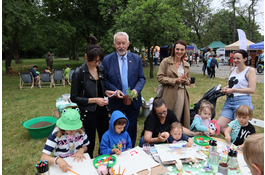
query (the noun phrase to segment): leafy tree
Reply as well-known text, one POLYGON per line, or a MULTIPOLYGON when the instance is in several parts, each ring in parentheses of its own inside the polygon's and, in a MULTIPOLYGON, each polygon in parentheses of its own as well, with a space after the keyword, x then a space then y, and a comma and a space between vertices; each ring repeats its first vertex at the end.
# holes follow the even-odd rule
MULTIPOLYGON (((168 43, 176 38, 180 38, 186 40, 188 39, 187 36, 189 32, 189 28, 188 28, 181 23, 181 15, 177 13, 179 11, 169 4, 174 3, 170 1, 158 0, 150 0, 142 1, 128 0, 128 4, 126 9, 119 9, 118 11, 124 10, 121 14, 119 18, 115 18, 116 23, 114 27, 113 31, 123 31, 127 32, 130 37, 130 43, 141 43, 148 48, 148 53, 150 53, 151 46, 162 45, 168 43)), ((153 78, 153 57, 150 57, 150 54, 148 54, 148 58, 150 63, 150 78, 153 78)))
POLYGON ((237 8, 237 12, 242 19, 244 20, 247 30, 248 35, 250 40, 252 40, 253 34, 254 29, 256 24, 255 25, 255 21, 257 14, 257 8, 260 8, 257 5, 259 0, 250 0, 250 4, 246 4, 242 7, 237 8))
POLYGON ((207 42, 208 41, 204 39, 205 35, 206 30, 207 32, 207 27, 205 27, 205 25, 209 19, 210 15, 210 5, 212 1, 213 0, 186 0, 184 1, 183 2, 183 7, 182 11, 183 11, 182 17, 184 18, 184 23, 187 27, 191 28, 191 32, 195 33, 198 39, 198 44, 202 45, 202 46, 206 44, 207 42))
POLYGON ((5 63, 6 72, 8 72, 8 67, 12 66, 11 65, 12 58, 14 57, 16 61, 17 64, 19 56, 19 42, 26 38, 21 34, 26 31, 33 26, 32 22, 34 17, 36 13, 36 8, 34 2, 32 3, 28 1, 6 0, 2 2, 2 15, 3 19, 2 30, 3 37, 2 38, 2 50, 4 51, 6 60, 5 63))

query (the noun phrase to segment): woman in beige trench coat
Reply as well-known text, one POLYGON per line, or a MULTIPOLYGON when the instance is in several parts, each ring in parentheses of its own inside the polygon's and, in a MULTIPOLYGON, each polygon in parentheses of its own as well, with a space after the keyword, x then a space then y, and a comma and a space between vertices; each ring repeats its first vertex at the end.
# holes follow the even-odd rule
POLYGON ((157 78, 158 82, 162 84, 164 88, 162 98, 166 103, 168 108, 172 110, 175 114, 184 127, 189 128, 190 126, 190 115, 189 100, 189 96, 185 86, 190 84, 190 66, 187 62, 183 60, 186 54, 187 45, 184 41, 180 40, 175 43, 170 57, 164 59, 161 63, 158 71, 157 78))

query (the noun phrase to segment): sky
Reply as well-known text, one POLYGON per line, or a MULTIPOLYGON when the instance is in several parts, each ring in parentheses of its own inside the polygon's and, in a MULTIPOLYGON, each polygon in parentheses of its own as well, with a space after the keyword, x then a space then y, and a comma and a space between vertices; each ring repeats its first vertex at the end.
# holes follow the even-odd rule
MULTIPOLYGON (((256 7, 256 9, 258 8, 258 13, 263 12, 263 13, 256 16, 256 21, 260 27, 259 31, 263 36, 264 34, 264 0, 259 0, 258 3, 258 7, 256 7)), ((222 8, 225 6, 223 5, 222 4, 222 0, 213 0, 211 4, 211 7, 215 9, 216 12, 220 7, 222 8)), ((250 4, 250 0, 239 0, 242 6, 247 3, 250 4)))

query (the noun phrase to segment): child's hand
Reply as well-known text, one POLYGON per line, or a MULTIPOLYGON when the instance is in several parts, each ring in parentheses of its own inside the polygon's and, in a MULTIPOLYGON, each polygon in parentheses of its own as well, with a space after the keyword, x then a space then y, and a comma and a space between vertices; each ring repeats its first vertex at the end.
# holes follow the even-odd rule
POLYGON ((64 159, 60 158, 58 158, 57 161, 57 163, 59 167, 62 171, 67 172, 68 168, 69 168, 73 167, 67 163, 64 159))
POLYGON ((190 137, 188 140, 188 144, 187 142, 186 147, 192 147, 193 141, 190 137))
POLYGON ((231 138, 230 135, 226 135, 225 138, 226 141, 230 143, 231 142, 231 138))
POLYGON ((74 162, 76 158, 77 160, 78 163, 80 158, 81 162, 83 162, 83 158, 86 159, 84 155, 84 151, 83 148, 80 148, 75 154, 70 157, 74 157, 74 161, 73 159, 74 162))
POLYGON ((192 142, 188 142, 186 145, 186 147, 192 147, 192 142))
POLYGON ((118 155, 121 154, 122 150, 117 149, 119 148, 116 148, 112 149, 112 152, 118 155))
POLYGON ((210 128, 210 133, 211 135, 215 135, 215 131, 211 129, 210 128))

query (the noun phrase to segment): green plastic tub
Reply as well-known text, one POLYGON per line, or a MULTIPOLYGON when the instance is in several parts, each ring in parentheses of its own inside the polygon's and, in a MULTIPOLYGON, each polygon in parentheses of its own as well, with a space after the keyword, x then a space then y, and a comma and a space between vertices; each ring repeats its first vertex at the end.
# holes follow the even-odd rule
POLYGON ((37 139, 42 138, 50 136, 49 135, 53 130, 55 126, 57 119, 51 116, 42 116, 40 117, 34 118, 27 121, 26 122, 22 121, 21 122, 21 123, 29 132, 33 139, 37 139), (50 122, 54 124, 48 126, 36 128, 31 128, 29 127, 35 124, 40 122, 50 122))

